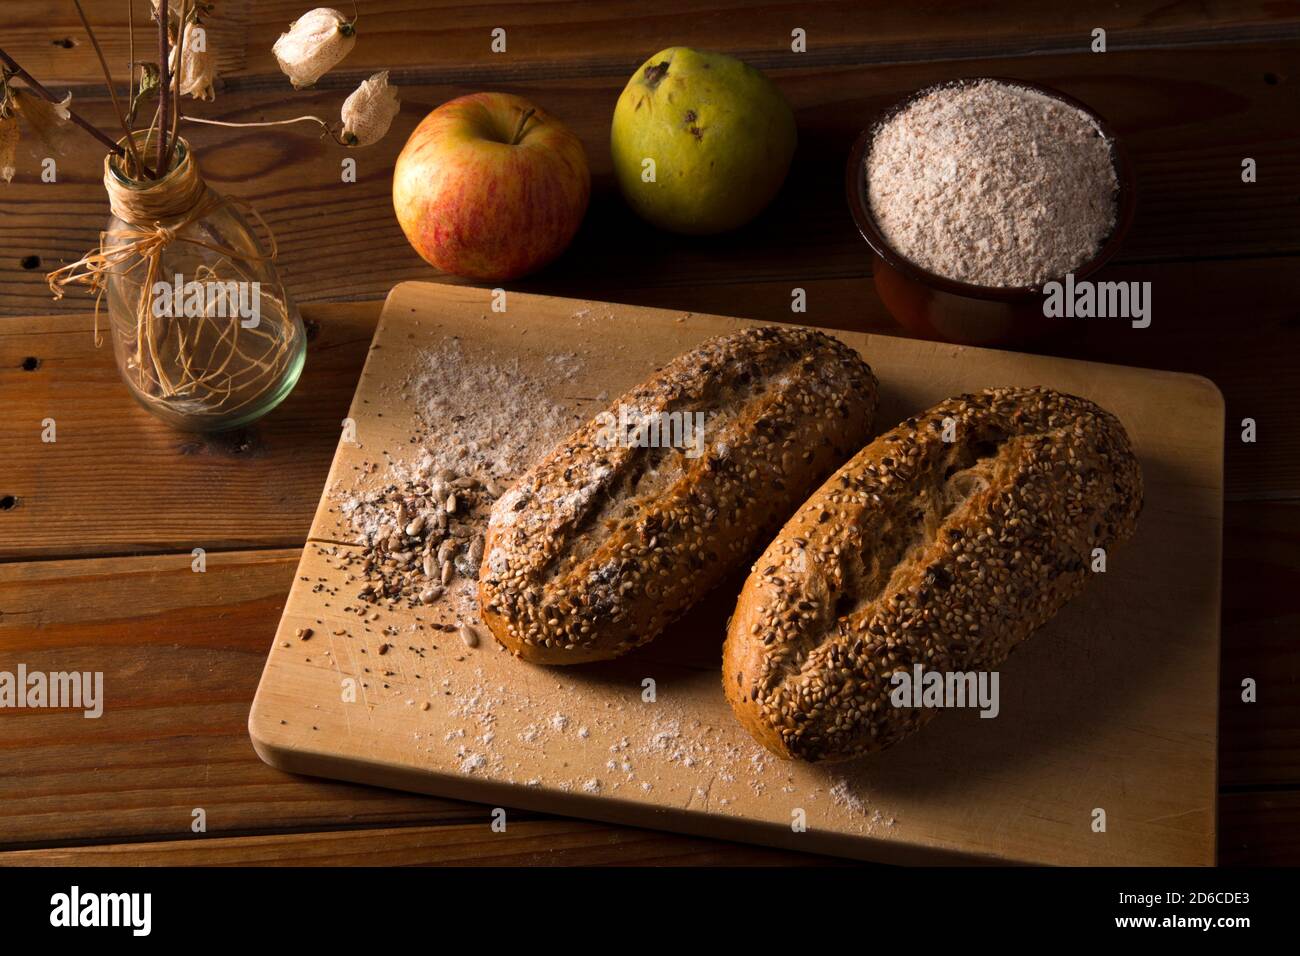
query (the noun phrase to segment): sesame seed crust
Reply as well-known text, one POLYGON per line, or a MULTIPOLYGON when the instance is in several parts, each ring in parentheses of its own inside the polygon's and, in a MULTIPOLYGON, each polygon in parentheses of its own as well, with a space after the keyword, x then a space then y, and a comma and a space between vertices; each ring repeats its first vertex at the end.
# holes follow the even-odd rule
POLYGON ((890 675, 920 666, 942 672, 996 669, 1012 650, 1084 588, 1096 548, 1109 549, 1132 535, 1142 503, 1142 475, 1127 434, 1116 417, 1087 400, 1042 388, 997 388, 946 400, 879 437, 830 477, 793 516, 754 565, 730 622, 723 658, 723 685, 734 712, 755 738, 776 755, 813 761, 845 759, 882 750, 918 729, 939 711, 892 706, 890 675))
POLYGON ((857 352, 839 340, 814 330, 768 325, 714 338, 669 362, 649 380, 612 402, 606 412, 617 418, 621 406, 634 409, 643 420, 667 412, 705 413, 702 455, 687 455, 694 449, 611 443, 600 415, 576 431, 519 479, 494 505, 478 583, 482 619, 497 639, 516 656, 537 663, 566 664, 613 658, 651 640, 732 571, 742 567, 809 493, 869 437, 877 404, 876 378, 857 352))

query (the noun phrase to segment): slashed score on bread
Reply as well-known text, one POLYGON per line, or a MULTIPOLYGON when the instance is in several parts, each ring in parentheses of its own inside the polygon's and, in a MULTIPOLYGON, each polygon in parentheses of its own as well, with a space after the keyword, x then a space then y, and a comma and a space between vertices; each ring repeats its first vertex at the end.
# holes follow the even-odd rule
POLYGON ((758 327, 715 338, 667 363, 658 373, 611 404, 606 414, 583 426, 535 465, 495 504, 489 523, 478 587, 482 619, 497 639, 519 658, 544 664, 572 664, 612 658, 652 639, 731 572, 744 566, 816 486, 869 438, 877 403, 876 378, 856 351, 834 338, 813 330, 791 327, 758 327), (703 417, 703 430, 693 447, 643 445, 636 430, 672 414, 703 417))
POLYGON ((881 750, 921 728, 938 710, 893 705, 891 675, 915 667, 943 672, 991 670, 1085 586, 1096 548, 1109 549, 1131 536, 1142 502, 1142 474, 1120 420, 1092 402, 1042 388, 997 388, 946 400, 876 439, 839 470, 799 509, 753 566, 729 626, 723 658, 724 691, 737 717, 756 739, 776 755, 813 761, 843 759, 881 750))

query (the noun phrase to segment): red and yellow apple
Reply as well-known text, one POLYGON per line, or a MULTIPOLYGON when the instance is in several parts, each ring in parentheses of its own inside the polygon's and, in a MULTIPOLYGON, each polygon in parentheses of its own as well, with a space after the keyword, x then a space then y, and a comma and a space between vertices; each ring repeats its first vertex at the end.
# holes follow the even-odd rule
POLYGON ((534 272, 553 260, 569 245, 583 218, 590 196, 590 175, 582 142, 558 120, 519 96, 497 93, 477 93, 454 99, 433 110, 412 133, 397 160, 393 180, 393 202, 398 221, 412 247, 432 266, 455 275, 481 280, 509 280, 534 272))

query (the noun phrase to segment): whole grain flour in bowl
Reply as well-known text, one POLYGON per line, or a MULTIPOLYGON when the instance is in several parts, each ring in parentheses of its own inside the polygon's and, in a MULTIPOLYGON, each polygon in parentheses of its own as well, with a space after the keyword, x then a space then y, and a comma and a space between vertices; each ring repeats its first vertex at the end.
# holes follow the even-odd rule
POLYGON ((865 163, 869 208, 881 235, 897 252, 921 268, 948 279, 991 288, 1033 287, 1071 272, 1095 257, 1116 224, 1118 182, 1111 145, 1093 117, 1079 107, 1039 91, 996 80, 980 80, 937 87, 914 98, 877 127, 865 163))

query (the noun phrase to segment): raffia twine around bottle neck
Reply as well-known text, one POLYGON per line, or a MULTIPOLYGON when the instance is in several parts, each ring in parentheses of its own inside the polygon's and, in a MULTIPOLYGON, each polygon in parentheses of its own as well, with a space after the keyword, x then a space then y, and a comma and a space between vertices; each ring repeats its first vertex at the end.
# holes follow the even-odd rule
POLYGON ((113 214, 128 226, 144 229, 170 226, 173 232, 198 219, 220 201, 203 180, 187 142, 180 140, 177 144, 177 159, 167 174, 157 180, 131 180, 120 167, 121 158, 110 154, 105 157, 103 180, 113 214))

